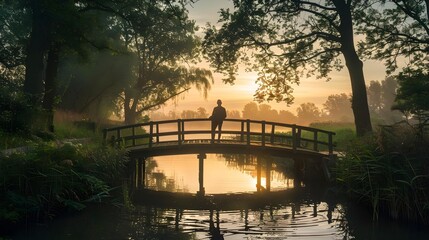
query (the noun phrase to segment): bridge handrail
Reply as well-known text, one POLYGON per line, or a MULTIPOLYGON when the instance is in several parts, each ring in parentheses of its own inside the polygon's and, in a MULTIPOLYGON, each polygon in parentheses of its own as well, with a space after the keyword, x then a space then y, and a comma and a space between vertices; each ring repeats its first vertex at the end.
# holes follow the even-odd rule
MULTIPOLYGON (((312 143, 313 145, 312 151, 319 151, 318 144, 328 146, 329 154, 333 154, 333 136, 335 133, 330 131, 293 124, 275 122, 269 121, 245 119, 224 119, 224 127, 226 122, 237 122, 241 123, 241 130, 222 130, 222 134, 233 134, 240 135, 240 139, 243 143, 245 138, 247 143, 248 144, 258 142, 264 146, 266 142, 273 143, 275 138, 291 139, 292 141, 291 145, 293 149, 300 148, 302 142, 312 143), (275 131, 276 127, 290 128, 290 132, 284 133, 279 133, 275 131), (259 124, 261 129, 258 131, 251 131, 250 124, 259 124), (319 137, 319 133, 325 134, 329 137, 327 142, 321 141, 319 137), (311 138, 301 136, 303 131, 313 133, 311 138), (258 141, 251 141, 251 136, 258 136, 262 138, 258 141), (271 127, 271 131, 267 132, 267 125, 271 127), (269 137, 269 142, 265 139, 269 137)), ((123 141, 129 140, 133 141, 131 146, 136 146, 136 140, 148 138, 147 146, 151 147, 154 142, 154 138, 156 138, 155 142, 159 143, 159 137, 168 136, 177 136, 177 141, 179 144, 186 138, 184 136, 200 134, 210 134, 212 129, 185 130, 185 123, 190 122, 210 122, 211 120, 207 118, 195 118, 193 119, 180 119, 156 121, 108 128, 104 129, 103 137, 106 142, 108 139, 108 133, 114 133, 112 136, 115 142, 119 144, 123 141), (177 124, 175 131, 161 132, 159 130, 159 126, 165 124, 173 124, 173 123, 177 124), (144 127, 149 127, 149 133, 143 133, 136 134, 136 129, 144 127), (128 129, 132 132, 126 136, 122 136, 121 132, 128 129)))

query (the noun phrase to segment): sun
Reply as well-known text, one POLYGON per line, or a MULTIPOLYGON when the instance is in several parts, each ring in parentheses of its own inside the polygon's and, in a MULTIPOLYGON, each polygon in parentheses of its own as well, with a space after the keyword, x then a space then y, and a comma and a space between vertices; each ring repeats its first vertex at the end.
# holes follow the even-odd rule
POLYGON ((237 80, 236 84, 239 89, 247 94, 251 94, 253 96, 258 88, 258 86, 256 83, 257 77, 258 77, 256 73, 252 72, 246 72, 240 74, 240 78, 237 78, 237 80))

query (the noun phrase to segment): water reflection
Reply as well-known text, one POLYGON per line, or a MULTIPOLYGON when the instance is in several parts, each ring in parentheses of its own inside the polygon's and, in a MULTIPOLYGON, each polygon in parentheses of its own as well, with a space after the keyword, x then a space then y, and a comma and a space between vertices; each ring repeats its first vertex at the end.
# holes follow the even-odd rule
POLYGON ((308 239, 312 238, 323 239, 344 239, 345 234, 340 226, 342 216, 338 208, 328 206, 327 202, 314 205, 300 204, 269 206, 259 209, 247 209, 223 211, 215 210, 198 210, 166 209, 162 210, 155 208, 142 207, 137 209, 136 216, 145 216, 139 218, 134 226, 137 232, 145 232, 147 228, 155 225, 177 230, 184 233, 188 233, 191 239, 283 239, 291 237, 295 239, 308 239))
MULTIPOLYGON (((294 179, 286 175, 271 159, 242 154, 226 155, 228 154, 207 154, 204 164, 204 187, 207 194, 243 192, 252 192, 266 190, 276 191, 288 189, 294 187, 294 179)), ((146 159, 145 187, 149 189, 161 191, 184 192, 196 193, 199 189, 199 167, 197 155, 188 155, 165 156, 146 159)))
POLYGON ((14 234, 11 239, 146 239, 210 239, 214 240, 227 239, 371 239, 427 239, 429 231, 391 222, 372 224, 370 214, 365 214, 365 209, 357 209, 354 204, 340 202, 333 189, 326 186, 306 184, 282 169, 294 169, 286 164, 282 165, 274 159, 262 162, 260 158, 244 155, 208 155, 204 162, 205 188, 208 194, 203 198, 194 195, 198 188, 198 160, 195 154, 148 159, 145 162, 145 187, 150 190, 134 192, 133 204, 127 207, 115 208, 108 206, 96 206, 77 214, 58 219, 50 224, 34 226, 14 234), (260 176, 259 185, 266 187, 269 181, 271 191, 258 192, 258 176, 260 176))

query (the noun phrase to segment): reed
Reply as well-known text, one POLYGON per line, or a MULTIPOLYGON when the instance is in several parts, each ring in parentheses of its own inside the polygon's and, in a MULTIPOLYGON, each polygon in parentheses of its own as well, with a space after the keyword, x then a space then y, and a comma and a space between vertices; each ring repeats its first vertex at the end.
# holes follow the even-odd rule
POLYGON ((421 222, 429 225, 429 182, 427 153, 415 151, 419 145, 426 144, 425 142, 417 141, 413 136, 413 132, 399 128, 394 130, 390 129, 386 135, 386 129, 381 129, 375 135, 353 141, 351 143, 342 156, 340 156, 335 170, 338 182, 343 185, 350 196, 358 200, 372 209, 374 219, 378 219, 379 214, 385 214, 395 219, 421 222), (403 135, 398 139, 397 133, 403 135), (402 142, 405 139, 410 142, 402 142), (406 131, 409 136, 405 136, 406 131), (409 146, 416 147, 410 149, 409 146))

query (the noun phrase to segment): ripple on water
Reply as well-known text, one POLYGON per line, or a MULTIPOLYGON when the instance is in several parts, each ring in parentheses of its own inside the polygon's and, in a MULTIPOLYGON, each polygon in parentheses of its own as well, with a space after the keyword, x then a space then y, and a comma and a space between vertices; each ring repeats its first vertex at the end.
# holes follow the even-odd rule
MULTIPOLYGON (((344 239, 344 234, 336 221, 332 221, 328 216, 328 204, 324 203, 320 203, 316 205, 302 205, 298 206, 288 205, 283 205, 273 206, 262 209, 233 210, 225 211, 191 210, 183 210, 180 214, 178 221, 170 223, 178 225, 181 231, 193 234, 199 239, 215 239, 212 232, 217 231, 222 235, 224 239, 283 239, 287 238, 300 239, 344 239)), ((178 216, 175 210, 165 211, 166 217, 171 217, 178 216)), ((334 208, 334 215, 340 215, 334 208)))

